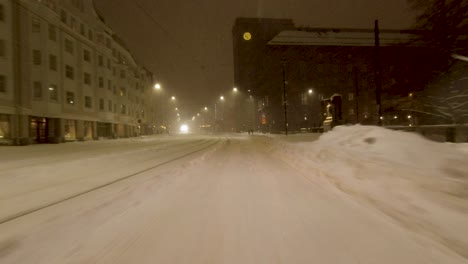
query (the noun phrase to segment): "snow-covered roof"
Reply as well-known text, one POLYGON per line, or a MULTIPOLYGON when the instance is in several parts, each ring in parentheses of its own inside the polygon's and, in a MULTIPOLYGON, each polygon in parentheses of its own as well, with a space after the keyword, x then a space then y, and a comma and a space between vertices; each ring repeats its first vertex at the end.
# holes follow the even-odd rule
MULTIPOLYGON (((323 46, 375 46, 375 36, 373 30, 363 29, 362 30, 356 29, 352 30, 341 29, 343 30, 333 29, 317 29, 304 31, 300 30, 290 31, 291 30, 281 32, 268 43, 268 45, 300 45, 323 46)), ((396 30, 388 30, 380 32, 380 46, 416 45, 414 46, 422 45, 422 43, 417 40, 418 35, 409 32, 396 30)))

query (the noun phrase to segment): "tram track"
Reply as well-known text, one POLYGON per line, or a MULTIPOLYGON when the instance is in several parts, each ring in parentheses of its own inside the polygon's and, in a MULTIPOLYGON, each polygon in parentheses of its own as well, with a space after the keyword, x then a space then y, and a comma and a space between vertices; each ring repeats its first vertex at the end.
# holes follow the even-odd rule
MULTIPOLYGON (((213 140, 201 140, 196 142, 195 149, 190 149, 190 151, 185 153, 181 153, 181 155, 177 155, 166 160, 161 161, 155 164, 122 177, 117 178, 76 193, 67 196, 51 202, 36 206, 23 210, 17 212, 0 218, 0 225, 13 221, 40 211, 71 200, 85 195, 104 188, 109 186, 140 175, 144 173, 163 166, 177 161, 208 149, 214 146, 219 143, 221 139, 213 140)), ((179 149, 175 149, 177 154, 179 149)), ((169 152, 164 154, 170 154, 169 152)))

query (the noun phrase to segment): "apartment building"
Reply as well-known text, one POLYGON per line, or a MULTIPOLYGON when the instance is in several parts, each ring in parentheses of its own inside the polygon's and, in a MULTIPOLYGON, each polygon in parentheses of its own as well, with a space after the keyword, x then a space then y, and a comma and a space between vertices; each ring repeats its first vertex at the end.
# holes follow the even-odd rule
POLYGON ((151 133, 155 124, 153 105, 150 101, 153 83, 153 75, 137 63, 123 43, 104 22, 95 9, 92 0, 17 0, 13 1, 0 1, 0 141, 20 145, 36 143, 58 143, 68 141, 106 138, 127 137, 151 133))

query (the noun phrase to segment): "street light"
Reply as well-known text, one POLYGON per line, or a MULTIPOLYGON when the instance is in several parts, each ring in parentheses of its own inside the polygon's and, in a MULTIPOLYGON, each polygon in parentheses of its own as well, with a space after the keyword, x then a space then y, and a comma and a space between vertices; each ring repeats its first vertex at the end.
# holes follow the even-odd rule
POLYGON ((178 108, 176 106, 175 111, 178 111, 178 108))
POLYGON ((235 86, 233 89, 233 92, 238 92, 238 90, 235 86))
POLYGON ((161 89, 161 85, 158 83, 156 83, 154 87, 156 90, 160 90, 161 89))
POLYGON ((208 109, 208 107, 205 106, 204 109, 206 112, 208 109))
POLYGON ((220 100, 223 101, 225 100, 224 96, 220 96, 220 100))
POLYGON ((310 88, 308 91, 309 94, 312 94, 313 92, 312 88, 311 90, 310 88))
POLYGON ((171 98, 172 101, 175 101, 176 99, 175 95, 174 97, 173 95, 171 98))

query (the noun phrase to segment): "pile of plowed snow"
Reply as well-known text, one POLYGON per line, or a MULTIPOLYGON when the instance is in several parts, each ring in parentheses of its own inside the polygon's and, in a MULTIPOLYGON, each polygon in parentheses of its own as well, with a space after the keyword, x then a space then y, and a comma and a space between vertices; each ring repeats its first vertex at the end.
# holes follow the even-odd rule
POLYGON ((312 180, 328 182, 341 193, 390 216, 395 221, 416 234, 432 238, 434 242, 467 258, 468 258, 468 200, 468 156, 467 145, 432 142, 414 133, 394 131, 379 127, 367 126, 344 126, 334 128, 332 132, 325 133, 315 142, 292 143, 285 141, 277 141, 275 153, 300 170, 312 180))

